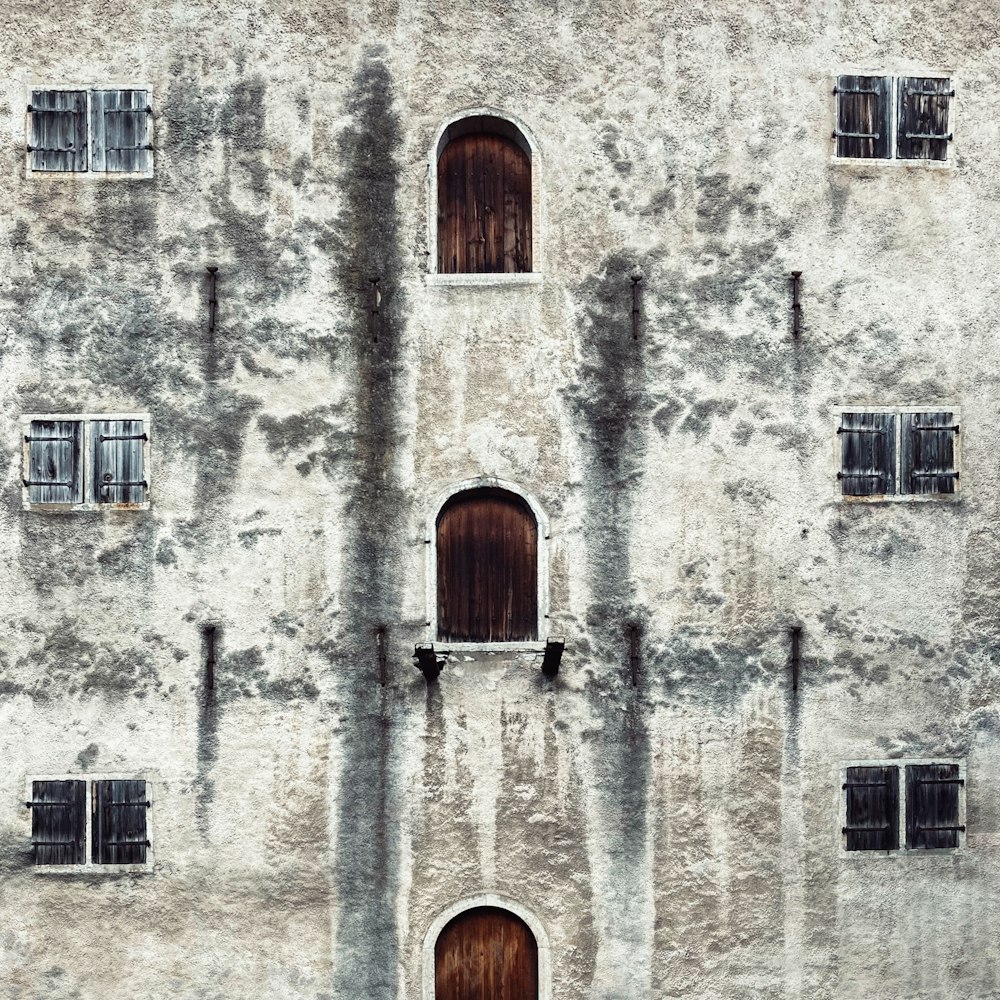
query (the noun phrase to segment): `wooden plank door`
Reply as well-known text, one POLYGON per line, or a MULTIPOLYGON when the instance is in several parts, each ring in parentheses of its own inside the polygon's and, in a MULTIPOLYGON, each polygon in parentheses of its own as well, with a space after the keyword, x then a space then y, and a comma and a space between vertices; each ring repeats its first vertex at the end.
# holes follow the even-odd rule
POLYGON ((506 491, 483 488, 457 494, 441 512, 437 525, 438 638, 443 641, 493 642, 534 640, 537 636, 537 525, 533 514, 521 498, 506 491))
POLYGON ((435 1000, 538 1000, 538 972, 537 945, 531 931, 522 920, 510 912, 497 908, 484 907, 466 911, 451 921, 440 934, 435 947, 435 1000))

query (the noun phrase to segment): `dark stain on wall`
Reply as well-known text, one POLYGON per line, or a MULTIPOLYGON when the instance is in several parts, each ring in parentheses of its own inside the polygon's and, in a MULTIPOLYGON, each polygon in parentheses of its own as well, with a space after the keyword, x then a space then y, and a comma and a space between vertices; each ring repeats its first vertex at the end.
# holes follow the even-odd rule
POLYGON ((348 94, 345 125, 337 140, 343 210, 329 240, 339 294, 347 306, 348 319, 340 330, 351 358, 354 399, 353 438, 350 442, 351 488, 345 504, 348 529, 341 604, 343 625, 336 642, 326 648, 344 707, 342 774, 336 832, 340 918, 333 962, 333 993, 338 996, 361 995, 375 999, 395 996, 399 945, 395 912, 399 879, 398 825, 393 818, 397 777, 394 762, 396 725, 392 687, 383 690, 378 682, 374 632, 379 625, 389 626, 390 665, 408 662, 396 624, 401 620, 401 541, 405 534, 409 502, 398 481, 395 456, 402 439, 399 414, 402 407, 404 304, 400 288, 403 271, 402 238, 397 198, 400 180, 399 158, 403 137, 384 49, 375 46, 364 51, 348 94), (382 291, 380 336, 376 344, 370 335, 368 306, 372 279, 378 277, 382 291))
MULTIPOLYGON (((637 859, 644 856, 647 842, 646 808, 652 781, 652 753, 641 697, 632 697, 627 629, 636 628, 641 649, 649 617, 632 580, 630 553, 635 488, 642 480, 647 428, 655 405, 648 389, 651 346, 647 338, 631 339, 632 276, 640 265, 648 274, 650 262, 624 253, 605 257, 599 270, 577 288, 580 355, 577 381, 569 389, 568 400, 589 457, 585 467, 585 526, 591 599, 586 620, 590 654, 588 686, 594 713, 604 719, 603 729, 592 737, 601 743, 592 749, 602 826, 610 835, 604 849, 615 873, 612 883, 614 916, 613 924, 624 947, 643 946, 642 901, 647 890, 637 859)), ((645 674, 639 678, 640 689, 649 682, 645 674)))

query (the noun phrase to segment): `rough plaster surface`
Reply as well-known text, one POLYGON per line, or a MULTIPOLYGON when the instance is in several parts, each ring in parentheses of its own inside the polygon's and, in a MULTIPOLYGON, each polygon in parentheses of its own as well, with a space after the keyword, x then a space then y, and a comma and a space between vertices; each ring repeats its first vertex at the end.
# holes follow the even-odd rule
POLYGON ((998 452, 995 237, 1000 221, 995 119, 1000 72, 996 5, 720 1, 712 4, 470 3, 89 4, 70 0, 55 7, 5 5, 0 77, 0 471, 0 995, 5 999, 423 998, 422 949, 426 931, 447 906, 486 893, 517 900, 547 929, 554 997, 943 1000, 1000 997, 1000 801, 998 452), (551 631, 568 637, 560 676, 545 682, 532 655, 462 654, 429 690, 408 655, 425 634, 426 505, 452 483, 481 475, 516 480, 550 517, 551 631), (545 266, 540 285, 430 287, 427 283, 426 158, 437 128, 464 107, 500 108, 528 123, 539 146, 545 266), (124 515, 21 511, 19 418, 37 412, 149 411, 155 471, 151 509, 124 515), (835 499, 833 411, 841 403, 960 405, 963 491, 960 503, 845 505, 835 499), (155 783, 155 870, 149 875, 33 871, 23 787, 33 773, 147 773, 155 783), (24 110, 28 85, 137 80, 153 84, 156 176, 142 183, 24 176, 24 110), (840 852, 840 762, 926 756, 965 760, 968 835, 957 854, 846 855, 840 852), (952 170, 830 164, 833 73, 853 68, 952 71, 958 88, 952 170), (216 690, 204 691, 203 623, 220 626, 216 690), (804 336, 791 341, 788 272, 803 270, 804 336), (786 628, 803 624, 802 686, 791 696, 786 628), (630 275, 643 273, 641 340, 630 340, 630 275), (208 334, 206 264, 219 265, 219 326, 208 334), (370 342, 367 282, 380 277, 383 335, 370 342), (640 685, 630 687, 626 624, 641 628, 640 685), (378 686, 374 628, 389 628, 389 685, 378 686))

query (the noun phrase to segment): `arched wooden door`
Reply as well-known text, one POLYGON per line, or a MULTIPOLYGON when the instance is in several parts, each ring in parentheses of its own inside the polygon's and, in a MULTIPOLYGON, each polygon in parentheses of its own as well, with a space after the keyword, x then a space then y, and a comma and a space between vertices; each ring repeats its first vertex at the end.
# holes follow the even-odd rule
POLYGON ((537 592, 538 531, 534 515, 522 498, 505 490, 481 488, 458 493, 443 508, 437 519, 437 570, 438 638, 443 641, 497 642, 533 640, 537 638, 538 597, 537 592))
POLYGON ((491 907, 483 907, 465 911, 448 923, 439 936, 435 946, 435 1000, 538 1000, 538 964, 537 943, 529 928, 520 918, 505 910, 491 907))
POLYGON ((490 132, 475 132, 454 137, 441 152, 438 162, 438 269, 440 273, 530 272, 532 268, 531 166, 529 155, 511 138, 490 132))

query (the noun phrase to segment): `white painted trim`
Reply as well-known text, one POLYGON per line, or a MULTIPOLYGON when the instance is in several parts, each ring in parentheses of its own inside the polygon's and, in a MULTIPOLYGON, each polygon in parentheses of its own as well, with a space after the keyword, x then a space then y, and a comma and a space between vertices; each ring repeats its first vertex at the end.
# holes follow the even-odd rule
POLYGON ((469 286, 533 284, 541 281, 541 273, 544 269, 544 258, 541 191, 542 187, 541 150, 529 127, 518 117, 494 107, 482 106, 463 110, 444 120, 436 131, 428 152, 427 171, 427 230, 428 264, 425 279, 428 285, 445 286, 469 286), (447 131, 458 122, 474 117, 485 117, 498 119, 511 125, 527 146, 531 167, 532 255, 532 272, 513 274, 439 274, 437 270, 437 208, 438 198, 437 167, 447 131))
POLYGON ((953 504, 961 501, 963 494, 968 493, 969 486, 962 472, 961 456, 963 431, 959 431, 956 437, 954 452, 956 472, 961 473, 955 484, 954 494, 903 494, 898 492, 901 479, 901 462, 902 458, 900 417, 901 413, 950 411, 954 414, 956 424, 962 425, 960 404, 910 403, 893 406, 870 404, 854 404, 837 406, 831 409, 833 420, 833 490, 837 502, 848 504, 895 503, 911 504, 921 503, 953 504), (840 423, 841 414, 860 412, 894 414, 896 493, 867 496, 851 496, 842 494, 840 482, 836 477, 841 470, 841 448, 840 435, 835 432, 840 423))
POLYGON ((435 1000, 435 948, 439 935, 451 920, 465 911, 483 907, 492 907, 506 910, 523 921, 528 927, 535 939, 538 958, 538 1000, 552 1000, 552 962, 548 936, 544 926, 534 913, 513 900, 491 893, 482 893, 458 901, 445 908, 432 922, 425 935, 422 947, 422 1000, 435 1000))
POLYGON ((906 848, 906 766, 934 764, 957 765, 959 769, 959 777, 964 783, 959 786, 959 825, 966 825, 967 768, 965 759, 946 757, 902 757, 889 759, 844 761, 840 764, 837 788, 839 796, 838 819, 836 832, 841 856, 849 859, 870 857, 897 856, 913 857, 923 855, 939 856, 953 854, 965 850, 968 831, 958 831, 958 846, 951 848, 906 848), (887 767, 896 767, 899 772, 899 783, 898 848, 886 851, 847 851, 846 846, 846 834, 842 831, 846 823, 847 795, 843 786, 846 781, 848 767, 887 767))
POLYGON ((80 413, 47 413, 22 415, 20 422, 22 455, 21 474, 22 482, 29 475, 30 443, 26 440, 32 421, 77 421, 83 424, 81 471, 84 487, 83 502, 78 504, 32 503, 29 498, 29 488, 21 484, 22 510, 53 512, 91 512, 132 511, 149 509, 152 496, 153 473, 151 459, 151 441, 152 437, 150 416, 148 412, 136 413, 121 412, 103 413, 84 412, 80 413), (93 442, 92 435, 92 423, 100 420, 137 420, 143 422, 143 432, 148 436, 143 445, 143 469, 147 484, 145 501, 137 504, 110 504, 96 502, 93 498, 93 485, 89 476, 93 442))
MULTIPOLYGON (((122 873, 153 873, 155 861, 154 815, 155 811, 154 784, 149 773, 99 772, 62 772, 55 774, 32 774, 25 779, 25 803, 32 800, 32 782, 37 781, 83 780, 86 784, 85 837, 85 862, 77 865, 32 865, 33 872, 37 875, 76 873, 81 874, 105 873, 111 875, 122 873), (146 850, 146 864, 95 864, 92 859, 92 835, 91 831, 92 807, 92 782, 101 780, 143 780, 146 785, 146 798, 150 804, 146 813, 146 832, 150 845, 146 850)), ((30 843, 31 810, 24 807, 23 812, 27 815, 28 839, 30 843)))
POLYGON ((114 182, 125 180, 150 179, 154 176, 155 145, 155 107, 153 101, 154 90, 151 83, 107 81, 97 83, 61 82, 46 81, 27 85, 24 104, 25 147, 31 143, 31 113, 27 110, 31 102, 32 92, 36 90, 76 90, 85 91, 87 96, 87 171, 57 171, 33 170, 31 164, 31 152, 25 149, 25 177, 37 180, 50 180, 70 178, 81 181, 97 180, 114 182), (90 168, 91 160, 90 129, 92 96, 93 92, 105 90, 146 90, 148 106, 154 108, 148 119, 148 140, 151 145, 148 170, 142 172, 94 171, 90 168))
POLYGON ((500 651, 543 652, 548 632, 549 592, 549 561, 548 557, 549 521, 536 498, 515 483, 493 477, 480 477, 455 483, 437 496, 430 507, 426 521, 425 543, 428 550, 425 575, 427 637, 425 641, 438 644, 437 587, 437 519, 445 503, 457 494, 481 488, 494 488, 512 493, 524 500, 534 516, 537 530, 537 640, 531 642, 463 643, 442 643, 441 649, 460 651, 500 651))
POLYGON ((954 172, 956 167, 954 150, 956 139, 948 141, 946 159, 942 161, 902 158, 896 157, 898 97, 897 91, 899 78, 903 76, 948 79, 956 93, 949 101, 949 132, 957 137, 956 114, 959 90, 954 72, 950 70, 930 70, 913 66, 889 70, 883 68, 840 68, 833 73, 829 90, 832 101, 830 107, 831 126, 828 130, 833 148, 830 160, 831 166, 850 169, 873 167, 877 169, 905 168, 954 172), (877 76, 890 79, 890 140, 889 157, 883 158, 838 157, 836 153, 836 140, 833 134, 837 126, 838 95, 833 93, 839 75, 877 76))

